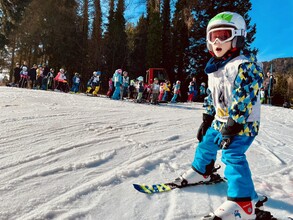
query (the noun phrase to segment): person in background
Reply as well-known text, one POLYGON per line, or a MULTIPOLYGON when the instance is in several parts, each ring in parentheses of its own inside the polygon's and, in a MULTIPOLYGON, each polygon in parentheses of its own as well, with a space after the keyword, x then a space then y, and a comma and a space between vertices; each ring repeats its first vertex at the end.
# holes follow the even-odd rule
POLYGON ((21 70, 20 65, 17 61, 15 68, 14 69, 14 82, 15 84, 19 84, 20 78, 20 74, 21 70))
POLYGON ((154 81, 152 85, 151 86, 151 90, 152 96, 151 103, 157 105, 159 103, 158 100, 159 95, 160 91, 160 87, 159 83, 158 78, 154 78, 154 81))
POLYGON ((264 80, 263 86, 264 88, 264 103, 267 104, 271 104, 271 98, 273 94, 273 87, 276 82, 276 81, 273 76, 273 74, 271 74, 268 70, 267 75, 267 76, 264 80))
POLYGON ((37 65, 35 64, 34 63, 32 67, 29 71, 29 88, 31 89, 35 89, 36 87, 36 78, 37 74, 36 69, 37 71, 37 65))
POLYGON ((165 80, 164 87, 164 94, 162 100, 162 101, 167 102, 169 97, 170 92, 171 84, 169 80, 165 80))
POLYGON ((87 85, 87 89, 86 94, 92 93, 92 95, 97 96, 98 90, 99 92, 100 84, 100 79, 98 73, 99 72, 94 71, 92 76, 88 82, 87 85))
POLYGON ((64 92, 68 92, 68 84, 66 79, 67 79, 65 74, 65 70, 62 68, 61 68, 57 75, 54 79, 55 83, 56 83, 56 87, 55 90, 58 91, 64 92))
POLYGON ((36 76, 36 87, 37 89, 41 89, 42 85, 43 76, 43 72, 44 68, 43 69, 42 65, 38 65, 38 67, 36 71, 37 75, 36 76))
POLYGON ((138 96, 137 94, 137 102, 140 103, 142 102, 142 100, 144 89, 143 80, 144 80, 142 76, 141 76, 137 78, 138 82, 137 87, 138 96))
POLYGON ((199 89, 199 96, 198 100, 201 102, 203 102, 205 97, 206 97, 206 84, 203 82, 202 82, 199 89))
POLYGON ((108 82, 108 86, 107 97, 111 98, 112 95, 114 90, 114 87, 112 79, 113 78, 109 78, 108 82))
POLYGON ((29 76, 28 75, 27 67, 25 66, 23 66, 21 71, 20 74, 21 80, 20 78, 19 87, 22 88, 27 88, 27 84, 29 76))
POLYGON ((193 77, 192 81, 193 83, 193 88, 194 86, 192 100, 194 102, 198 100, 198 96, 199 90, 198 92, 199 88, 197 84, 196 77, 193 77))
POLYGON ((191 102, 193 101, 194 91, 194 83, 192 80, 189 84, 188 89, 188 100, 186 101, 191 102))
POLYGON ((123 73, 122 82, 122 90, 120 96, 121 100, 123 100, 123 97, 128 97, 129 89, 129 83, 130 83, 129 79, 128 72, 124 71, 123 73))
POLYGON ((54 68, 50 68, 50 70, 47 76, 48 77, 47 82, 47 89, 49 90, 53 90, 54 88, 53 89, 54 85, 53 80, 55 76, 54 74, 55 74, 54 68))
POLYGON ((74 75, 74 76, 72 80, 73 84, 71 90, 71 92, 76 93, 80 92, 79 91, 80 81, 80 77, 79 73, 76 72, 74 75))
POLYGON ((129 99, 133 99, 134 98, 136 93, 135 82, 134 80, 130 80, 129 92, 128 97, 129 99))
POLYGON ((112 81, 113 79, 114 87, 115 89, 113 94, 112 99, 117 100, 121 99, 120 98, 120 95, 122 84, 123 83, 121 73, 122 75, 122 71, 121 69, 117 69, 113 75, 112 81))
POLYGON ((174 94, 171 100, 171 103, 176 103, 177 102, 177 98, 180 93, 180 86, 181 82, 178 80, 177 80, 175 85, 174 86, 174 93, 173 91, 174 94))
POLYGON ((158 99, 159 102, 162 101, 164 94, 165 90, 164 89, 164 84, 162 81, 160 84, 160 91, 158 99))

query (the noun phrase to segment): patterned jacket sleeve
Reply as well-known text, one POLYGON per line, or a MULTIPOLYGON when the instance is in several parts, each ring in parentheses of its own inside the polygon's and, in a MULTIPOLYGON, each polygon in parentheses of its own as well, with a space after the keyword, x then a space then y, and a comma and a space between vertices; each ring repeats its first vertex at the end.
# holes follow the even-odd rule
POLYGON ((213 101, 211 93, 209 89, 207 89, 207 92, 208 96, 204 98, 203 108, 204 106, 206 109, 206 113, 212 116, 216 115, 215 114, 215 108, 213 104, 213 101))
POLYGON ((262 86, 263 80, 263 72, 261 67, 257 65, 257 63, 252 62, 248 62, 240 65, 238 70, 238 74, 234 82, 235 86, 233 90, 232 100, 232 104, 229 109, 229 115, 232 119, 238 123, 242 124, 246 123, 246 121, 250 114, 251 114, 253 105, 256 103, 258 96, 259 90, 262 86))

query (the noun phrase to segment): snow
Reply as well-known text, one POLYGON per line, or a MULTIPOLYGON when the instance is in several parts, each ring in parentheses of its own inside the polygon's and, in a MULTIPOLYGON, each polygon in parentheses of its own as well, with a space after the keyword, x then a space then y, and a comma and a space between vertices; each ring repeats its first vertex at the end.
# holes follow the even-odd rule
MULTIPOLYGON (((0 219, 61 219, 162 220, 199 219, 215 209, 226 199, 226 183, 221 183, 216 185, 191 187, 166 193, 148 195, 137 192, 132 186, 133 183, 158 183, 171 181, 190 167, 197 143, 196 134, 204 110, 201 103, 189 103, 155 106, 82 95, 4 87, 0 87, 0 219)), ((266 209, 272 212, 275 217, 282 219, 293 216, 293 112, 289 109, 263 105, 260 133, 247 153, 257 192, 269 196, 266 209)), ((219 172, 222 175, 224 166, 218 158, 216 163, 223 165, 219 172)), ((221 156, 220 150, 217 157, 221 156)))

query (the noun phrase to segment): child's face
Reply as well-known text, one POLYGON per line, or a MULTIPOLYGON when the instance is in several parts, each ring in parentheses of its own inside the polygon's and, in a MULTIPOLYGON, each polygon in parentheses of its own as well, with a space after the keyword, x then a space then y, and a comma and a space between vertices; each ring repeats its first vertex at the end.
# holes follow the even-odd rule
POLYGON ((226 52, 230 50, 231 48, 232 50, 232 41, 229 41, 222 44, 218 41, 216 41, 215 44, 212 44, 212 48, 214 53, 216 57, 220 58, 226 54, 226 52))

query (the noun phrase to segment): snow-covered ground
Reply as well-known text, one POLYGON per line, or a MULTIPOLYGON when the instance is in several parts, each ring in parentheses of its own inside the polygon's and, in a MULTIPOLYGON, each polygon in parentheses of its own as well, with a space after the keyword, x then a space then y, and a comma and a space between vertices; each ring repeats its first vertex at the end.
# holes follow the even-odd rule
MULTIPOLYGON (((198 186, 150 196, 134 190, 132 183, 158 183, 172 180, 190 167, 197 141, 196 133, 201 121, 203 109, 200 103, 190 103, 156 106, 133 103, 81 95, 3 87, 0 88, 0 219, 50 219, 137 220, 173 220, 198 219, 218 207, 226 198, 226 183, 208 186, 198 186)), ((266 208, 278 218, 293 217, 293 110, 269 106, 262 106, 261 132, 247 153, 257 192, 269 196, 269 201, 266 208)), ((223 174, 223 165, 219 172, 223 174)), ((216 163, 221 164, 220 158, 216 163)), ((218 157, 222 156, 219 150, 218 157)))

